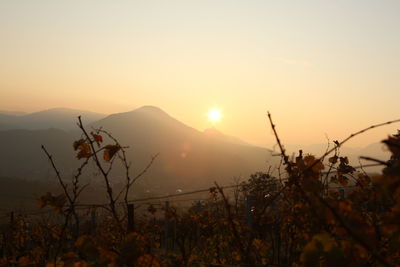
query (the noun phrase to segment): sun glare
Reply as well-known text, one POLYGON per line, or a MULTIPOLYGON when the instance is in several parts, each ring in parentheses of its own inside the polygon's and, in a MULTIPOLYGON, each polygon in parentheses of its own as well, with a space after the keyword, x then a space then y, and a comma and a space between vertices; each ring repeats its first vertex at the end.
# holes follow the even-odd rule
POLYGON ((220 110, 214 108, 214 109, 209 110, 208 115, 208 119, 212 122, 214 123, 220 121, 222 117, 222 114, 220 110))

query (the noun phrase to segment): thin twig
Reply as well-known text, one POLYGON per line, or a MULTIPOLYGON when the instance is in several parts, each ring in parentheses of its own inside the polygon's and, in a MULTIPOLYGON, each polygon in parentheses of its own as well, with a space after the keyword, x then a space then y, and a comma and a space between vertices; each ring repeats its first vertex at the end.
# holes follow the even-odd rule
POLYGON ((364 156, 360 156, 359 158, 364 160, 371 161, 378 163, 380 165, 382 165, 389 166, 388 162, 373 158, 364 156))
POLYGON ((387 125, 395 123, 400 122, 400 119, 395 119, 397 120, 394 120, 386 122, 373 125, 363 129, 350 135, 346 138, 340 142, 337 143, 337 146, 334 147, 323 154, 319 159, 309 166, 308 170, 315 166, 315 164, 316 164, 320 161, 322 162, 325 157, 334 151, 335 151, 336 148, 340 147, 345 143, 354 137, 372 129, 387 125))
POLYGON ((278 145, 280 149, 280 151, 284 161, 284 163, 287 167, 287 170, 290 175, 292 173, 291 168, 291 164, 290 164, 288 156, 287 156, 284 148, 283 145, 282 145, 276 130, 275 127, 276 127, 272 120, 272 118, 270 112, 267 113, 271 126, 271 127, 273 131, 278 145))

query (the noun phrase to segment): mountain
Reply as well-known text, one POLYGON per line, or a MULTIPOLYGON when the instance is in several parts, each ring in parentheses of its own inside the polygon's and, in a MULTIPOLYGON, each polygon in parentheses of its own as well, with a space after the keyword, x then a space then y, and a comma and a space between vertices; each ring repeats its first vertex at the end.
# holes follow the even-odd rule
POLYGON ((17 116, 16 115, 4 114, 6 113, 2 114, 0 112, 0 130, 4 130, 16 128, 15 121, 17 116))
POLYGON ((0 155, 0 177, 17 177, 29 179, 41 179, 45 177, 49 177, 52 171, 45 155, 41 149, 41 145, 44 144, 51 151, 62 170, 71 169, 74 165, 71 159, 73 157, 72 148, 72 143, 74 139, 70 134, 64 131, 56 129, 38 130, 24 130, 19 129, 13 130, 0 131, 0 144, 2 152, 0 155))
MULTIPOLYGON (((144 167, 150 156, 159 153, 159 157, 152 167, 150 172, 159 177, 163 177, 167 183, 173 183, 182 187, 211 185, 215 180, 227 182, 231 181, 234 176, 246 176, 255 171, 266 170, 267 166, 266 162, 270 157, 270 153, 267 149, 234 143, 218 138, 212 138, 208 135, 184 124, 175 119, 159 108, 152 106, 145 106, 138 109, 124 113, 114 114, 92 124, 93 127, 102 127, 109 130, 122 144, 126 144, 130 146, 131 155, 139 166, 144 167)), ((164 181, 158 181, 161 185, 164 181)))
POLYGON ((89 111, 79 110, 63 108, 55 108, 46 110, 28 114, 20 115, 0 113, 0 130, 22 129, 31 130, 45 129, 52 128, 56 128, 64 130, 70 130, 76 128, 76 118, 80 115, 84 118, 86 122, 91 123, 106 116, 102 114, 89 111))
MULTIPOLYGON (((197 130, 184 124, 157 107, 145 106, 129 112, 113 114, 91 123, 84 123, 87 129, 102 127, 113 135, 123 146, 130 146, 126 150, 128 156, 132 163, 132 176, 140 172, 148 163, 151 157, 158 153, 159 155, 145 176, 139 182, 135 190, 157 192, 161 194, 168 192, 174 192, 178 189, 186 190, 212 186, 214 181, 224 184, 232 183, 234 177, 246 178, 250 174, 257 171, 266 171, 269 165, 274 163, 278 158, 271 158, 270 150, 241 143, 234 138, 227 138, 222 132, 215 138, 206 133, 197 130)), ((0 131, 0 146, 3 150, 0 154, 0 177, 17 177, 25 179, 54 179, 54 174, 50 164, 40 147, 43 143, 54 158, 57 166, 65 177, 69 179, 80 161, 76 159, 72 146, 73 141, 80 138, 80 132, 56 129, 26 130, 19 129, 15 130, 0 131)), ((90 170, 85 178, 93 184, 102 184, 101 177, 96 176, 94 165, 89 165, 90 170)), ((118 165, 114 168, 112 181, 115 185, 122 182, 124 171, 118 165)), ((46 116, 42 114, 31 114, 30 118, 46 116)), ((90 121, 83 115, 81 119, 85 122, 90 121)), ((105 144, 112 142, 105 137, 105 144)), ((72 115, 70 121, 77 120, 72 115)))
POLYGON ((14 116, 26 115, 27 113, 25 112, 17 111, 1 110, 0 109, 0 114, 9 115, 16 115, 14 116))
POLYGON ((226 135, 221 132, 214 127, 203 130, 205 134, 208 138, 209 138, 225 142, 242 145, 251 145, 236 137, 232 136, 226 135))

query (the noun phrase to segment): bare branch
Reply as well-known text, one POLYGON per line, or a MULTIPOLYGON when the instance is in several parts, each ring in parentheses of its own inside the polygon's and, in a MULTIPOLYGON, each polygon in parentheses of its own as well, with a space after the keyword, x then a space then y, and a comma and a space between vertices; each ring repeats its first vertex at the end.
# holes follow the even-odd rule
MULTIPOLYGON (((394 120, 386 122, 373 125, 363 129, 350 135, 346 138, 340 142, 337 142, 337 146, 334 147, 323 154, 319 159, 321 161, 328 155, 334 151, 335 151, 335 149, 342 146, 342 145, 350 140, 356 136, 366 132, 372 129, 387 125, 400 122, 400 119, 395 119, 397 120, 394 120)), ((309 167, 312 168, 313 166, 309 167)))
POLYGON ((57 167, 56 166, 54 161, 52 155, 51 156, 43 144, 41 147, 41 148, 44 152, 48 158, 52 166, 52 167, 56 174, 56 176, 62 188, 65 195, 70 203, 70 204, 74 202, 73 201, 68 191, 67 186, 63 181, 63 180, 61 177, 61 175, 57 167))
POLYGON ((271 127, 274 133, 276 140, 281 152, 281 155, 287 168, 288 173, 290 174, 292 173, 291 168, 291 164, 290 164, 288 156, 287 156, 284 148, 283 145, 282 145, 276 130, 276 127, 272 120, 271 114, 269 112, 267 113, 271 126, 271 127))
POLYGON ((373 158, 364 156, 360 156, 359 158, 364 160, 371 161, 378 163, 380 165, 382 165, 389 166, 388 162, 373 158))

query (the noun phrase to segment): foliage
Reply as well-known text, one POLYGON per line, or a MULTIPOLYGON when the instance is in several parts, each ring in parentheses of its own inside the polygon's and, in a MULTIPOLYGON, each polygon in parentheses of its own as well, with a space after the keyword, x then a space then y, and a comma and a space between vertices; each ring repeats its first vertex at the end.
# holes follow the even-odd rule
MULTIPOLYGON (((297 157, 290 159, 286 154, 276 134, 287 175, 275 177, 270 173, 255 172, 246 182, 237 185, 233 194, 217 184, 210 189, 210 198, 193 204, 189 209, 181 210, 173 206, 159 206, 151 204, 135 217, 135 231, 127 231, 127 197, 119 202, 119 196, 127 193, 136 179, 130 178, 129 165, 124 154, 124 147, 105 130, 95 130, 88 134, 80 121, 79 126, 84 136, 73 144, 78 159, 85 162, 89 160, 93 161, 103 175, 109 201, 106 205, 96 208, 104 212, 94 221, 80 222, 77 200, 84 187, 79 187, 79 176, 85 164, 78 169, 69 186, 58 172, 50 155, 46 151, 64 190, 64 195, 54 196, 49 193, 37 200, 40 207, 51 206, 57 211, 34 218, 18 216, 2 229, 0 248, 3 256, 0 262, 0 266, 307 266, 400 266, 400 136, 390 136, 384 142, 393 155, 380 175, 371 176, 352 167, 347 158, 337 155, 341 143, 335 140, 334 155, 328 158, 329 153, 320 158, 300 152, 297 157), (109 171, 116 158, 124 162, 127 169, 126 187, 123 193, 115 193, 110 183, 109 171), (105 136, 110 137, 113 143, 104 145, 105 136)), ((95 211, 92 206, 88 213, 95 211)), ((275 126, 271 123, 276 135, 275 126)))

